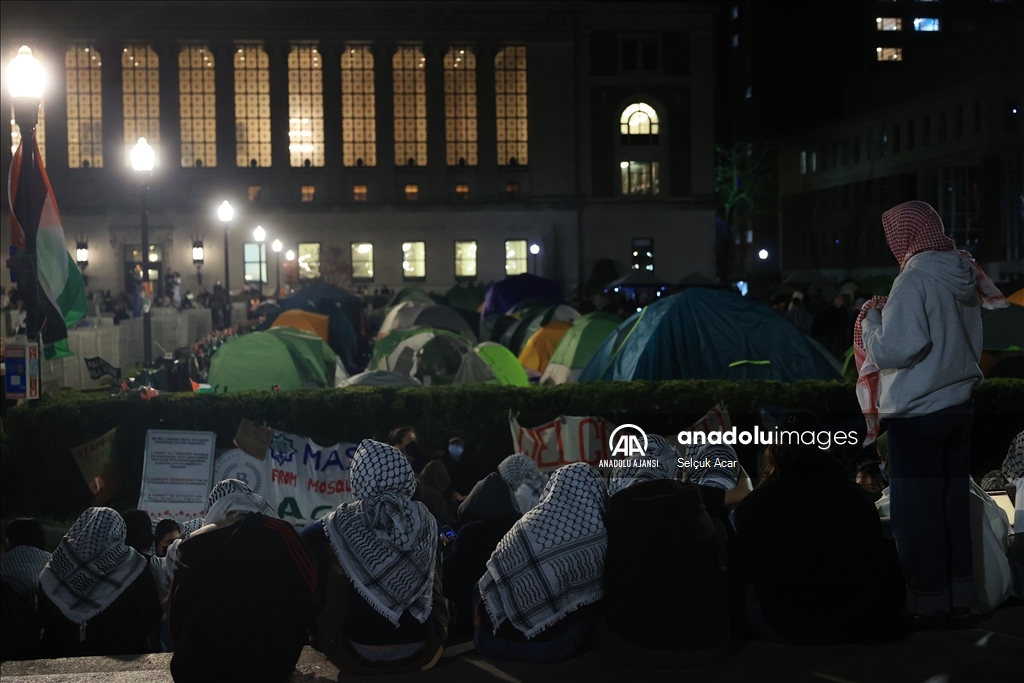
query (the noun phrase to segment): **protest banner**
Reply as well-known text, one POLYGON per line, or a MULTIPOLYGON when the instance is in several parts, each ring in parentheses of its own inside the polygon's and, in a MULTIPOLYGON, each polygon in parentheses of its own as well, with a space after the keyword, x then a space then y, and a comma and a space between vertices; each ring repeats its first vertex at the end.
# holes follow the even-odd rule
POLYGON ((121 369, 117 368, 99 356, 91 358, 83 358, 87 368, 90 378, 94 380, 99 380, 103 375, 108 375, 117 380, 121 380, 121 369))
POLYGON ((205 503, 212 486, 216 433, 170 430, 147 430, 141 493, 138 508, 146 511, 155 518, 173 518, 181 522, 201 516, 205 510, 205 503))
POLYGON ((532 428, 521 427, 510 411, 509 418, 513 442, 516 452, 524 453, 535 461, 541 471, 549 471, 573 462, 584 462, 596 466, 600 460, 609 457, 608 437, 614 427, 613 423, 601 417, 582 417, 562 416, 548 423, 532 428))
POLYGON ((94 494, 96 505, 103 505, 113 497, 119 490, 121 481, 119 474, 113 465, 112 454, 116 428, 91 441, 71 449, 72 454, 90 490, 94 494))
POLYGON ((247 419, 242 419, 233 441, 236 446, 248 454, 260 460, 265 459, 268 450, 274 439, 274 431, 264 426, 260 426, 247 419))

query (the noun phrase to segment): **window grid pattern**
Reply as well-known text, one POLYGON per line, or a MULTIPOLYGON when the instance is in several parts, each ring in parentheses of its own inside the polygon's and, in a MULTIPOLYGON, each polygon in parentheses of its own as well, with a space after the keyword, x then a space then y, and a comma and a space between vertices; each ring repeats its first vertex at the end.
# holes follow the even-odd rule
POLYGON ((131 168, 130 151, 140 137, 144 137, 156 152, 156 165, 160 166, 159 83, 159 58, 151 46, 143 44, 128 44, 122 50, 122 88, 124 123, 125 163, 131 168))
POLYGON ((207 46, 182 46, 179 55, 179 102, 182 167, 213 167, 217 166, 216 140, 215 61, 207 46))
POLYGON ((236 163, 238 167, 270 167, 272 162, 269 69, 269 58, 262 45, 256 44, 238 45, 233 60, 235 81, 236 163))
POLYGON ((374 273, 373 243, 351 243, 350 248, 353 274, 351 278, 355 281, 368 281, 373 279, 374 273))
POLYGON ((878 47, 876 50, 876 61, 903 61, 903 55, 902 48, 894 47, 878 47))
POLYGON ((525 46, 506 46, 499 51, 495 58, 495 83, 498 165, 504 166, 528 165, 528 149, 527 55, 525 46))
POLYGON ((446 162, 448 166, 476 166, 478 157, 477 118, 476 60, 475 55, 470 47, 451 47, 444 58, 445 119, 446 127, 446 162))
POLYGON ((425 242, 421 241, 407 242, 402 244, 403 254, 403 260, 402 264, 403 272, 403 279, 408 280, 418 280, 426 278, 426 255, 425 242))
MULTIPOLYGON (((620 163, 623 195, 659 195, 659 163, 650 161, 624 161, 620 163)), ((801 173, 805 173, 805 157, 801 156, 801 173)), ((811 170, 816 171, 816 161, 813 161, 811 170)), ((812 161, 816 158, 812 152, 812 161)))
POLYGON ((427 166, 427 134, 425 68, 426 59, 420 46, 399 46, 392 59, 393 75, 395 160, 396 166, 427 166))
POLYGON ((509 240, 504 242, 505 252, 505 271, 507 276, 523 274, 528 272, 527 240, 509 240))
POLYGON ((65 78, 68 134, 68 168, 103 168, 101 56, 90 44, 71 44, 65 55, 65 78))
POLYGON ((657 144, 660 127, 659 118, 654 108, 644 102, 637 102, 626 107, 620 115, 620 128, 623 144, 657 144))
MULTIPOLYGON (((37 122, 35 130, 35 136, 42 162, 45 167, 46 161, 45 117, 45 106, 41 101, 40 103, 37 122)), ((12 155, 16 152, 18 147, 21 143, 22 137, 20 127, 15 123, 14 114, 14 109, 12 104, 11 123, 11 147, 12 155)))
POLYGON ((455 241, 455 274, 456 278, 475 278, 477 275, 477 241, 455 241))
POLYGON ((947 233, 954 241, 957 247, 970 250, 977 247, 980 237, 981 226, 980 217, 980 193, 979 188, 980 166, 944 166, 940 171, 940 187, 938 212, 947 233))
POLYGON ((345 167, 361 166, 376 166, 376 133, 374 67, 374 58, 369 45, 357 45, 349 44, 341 57, 343 163, 345 167))
POLYGON ((245 243, 243 246, 244 270, 244 279, 246 283, 257 283, 262 284, 267 282, 267 264, 266 247, 265 243, 245 243))
POLYGON ((288 57, 289 109, 289 151, 291 167, 324 167, 324 133, 322 63, 321 55, 316 47, 311 45, 294 45, 288 57))

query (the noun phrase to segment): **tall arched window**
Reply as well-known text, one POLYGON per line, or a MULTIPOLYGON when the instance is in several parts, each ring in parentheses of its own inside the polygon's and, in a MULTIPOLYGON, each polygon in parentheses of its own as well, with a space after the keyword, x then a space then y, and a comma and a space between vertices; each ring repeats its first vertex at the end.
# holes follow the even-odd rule
POLYGON ((637 102, 626 107, 620 115, 620 131, 623 137, 622 144, 657 144, 659 131, 659 120, 657 112, 648 104, 641 102, 637 102))
POLYGON ((659 116, 654 107, 647 103, 638 101, 630 104, 623 109, 620 115, 619 163, 621 179, 621 195, 660 195, 661 175, 661 165, 663 153, 659 138, 660 126, 659 116))

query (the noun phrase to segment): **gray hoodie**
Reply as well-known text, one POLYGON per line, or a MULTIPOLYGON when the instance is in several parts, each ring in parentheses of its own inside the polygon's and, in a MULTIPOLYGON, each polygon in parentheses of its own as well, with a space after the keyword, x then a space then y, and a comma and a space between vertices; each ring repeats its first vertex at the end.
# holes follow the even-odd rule
POLYGON ((869 310, 862 324, 862 333, 868 359, 880 368, 880 393, 878 406, 880 417, 906 417, 933 413, 963 403, 971 397, 974 387, 981 383, 983 376, 978 364, 982 347, 982 323, 974 270, 955 252, 927 251, 912 256, 894 283, 888 300, 880 313, 877 309, 869 310))

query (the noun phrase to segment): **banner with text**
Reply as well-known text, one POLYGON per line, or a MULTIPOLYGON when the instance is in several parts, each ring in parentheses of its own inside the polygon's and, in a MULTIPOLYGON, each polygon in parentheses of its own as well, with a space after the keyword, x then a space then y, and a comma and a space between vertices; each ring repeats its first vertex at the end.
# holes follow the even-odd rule
POLYGON ((94 494, 96 505, 103 505, 111 499, 120 489, 121 478, 113 463, 113 446, 116 434, 116 428, 89 442, 71 449, 72 454, 90 490, 94 494))
POLYGON ((599 460, 609 457, 608 438, 615 425, 602 417, 582 417, 562 416, 548 423, 532 428, 522 427, 510 411, 509 418, 515 450, 531 457, 542 471, 550 471, 567 464, 582 462, 597 466, 599 460))
POLYGON ((205 509, 205 503, 212 486, 216 433, 206 432, 170 430, 148 430, 147 434, 139 509, 145 510, 153 517, 158 519, 171 517, 181 522, 201 516, 205 509))

